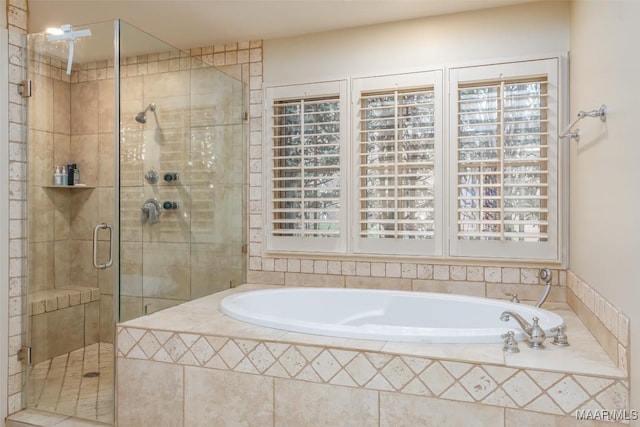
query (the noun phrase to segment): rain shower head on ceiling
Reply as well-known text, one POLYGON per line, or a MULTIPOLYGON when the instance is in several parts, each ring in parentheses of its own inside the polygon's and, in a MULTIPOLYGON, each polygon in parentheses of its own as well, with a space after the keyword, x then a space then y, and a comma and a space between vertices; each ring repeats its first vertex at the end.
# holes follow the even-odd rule
POLYGON ((71 25, 67 24, 62 26, 58 29, 48 29, 47 41, 51 42, 60 41, 68 41, 69 45, 69 53, 66 74, 70 76, 73 61, 74 51, 74 41, 79 38, 88 37, 92 36, 92 32, 88 29, 73 31, 71 25))
POLYGON ((150 103, 145 109, 145 110, 139 113, 135 118, 135 119, 138 123, 145 124, 147 120, 146 116, 146 112, 150 110, 150 111, 155 112, 156 108, 156 104, 154 103, 150 103))

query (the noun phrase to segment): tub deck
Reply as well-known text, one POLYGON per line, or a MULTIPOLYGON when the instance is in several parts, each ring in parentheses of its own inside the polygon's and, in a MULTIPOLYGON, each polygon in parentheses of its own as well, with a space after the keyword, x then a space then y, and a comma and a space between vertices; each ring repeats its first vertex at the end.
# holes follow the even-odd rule
MULTIPOLYGON (((395 395, 409 395, 532 411, 561 416, 573 416, 576 410, 585 408, 628 409, 628 388, 627 375, 615 365, 567 304, 550 302, 543 307, 564 317, 571 347, 555 347, 547 340, 545 350, 532 350, 524 342, 520 343, 520 353, 510 354, 503 352, 501 344, 448 344, 398 343, 309 335, 257 326, 235 320, 222 314, 219 309, 219 301, 231 293, 270 287, 259 285, 243 285, 236 288, 205 297, 118 325, 117 336, 117 363, 123 367, 118 379, 118 390, 135 390, 128 365, 145 361, 194 367, 205 371, 214 370, 240 375, 253 374, 276 382, 283 379, 335 386, 389 392, 395 395)), ((118 412, 127 421, 127 409, 118 412)))
POLYGON ((530 368, 554 371, 608 376, 625 379, 627 375, 614 364, 570 307, 564 303, 545 303, 545 308, 562 316, 567 327, 566 331, 571 345, 567 347, 558 347, 550 344, 550 338, 545 343, 546 349, 542 351, 530 349, 524 341, 519 343, 520 353, 508 354, 502 351, 502 344, 443 344, 399 343, 303 334, 258 326, 232 319, 219 311, 219 304, 221 299, 233 293, 259 289, 269 289, 275 286, 246 284, 232 289, 195 300, 121 324, 122 327, 178 332, 184 332, 200 335, 209 335, 256 340, 264 340, 295 344, 305 344, 344 349, 372 351, 480 363, 489 363, 520 368, 530 368))

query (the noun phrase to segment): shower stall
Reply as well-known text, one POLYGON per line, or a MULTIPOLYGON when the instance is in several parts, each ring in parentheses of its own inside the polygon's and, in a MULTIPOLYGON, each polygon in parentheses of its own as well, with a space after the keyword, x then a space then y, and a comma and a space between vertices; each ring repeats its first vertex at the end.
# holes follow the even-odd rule
POLYGON ((27 102, 28 180, 27 189, 28 223, 28 267, 25 333, 32 364, 25 369, 23 392, 26 407, 109 423, 113 422, 114 390, 113 386, 114 324, 232 287, 244 280, 246 257, 245 195, 246 124, 243 118, 246 90, 241 69, 215 68, 123 22, 111 21, 63 28, 62 35, 36 34, 27 35, 27 76, 32 92, 27 102))

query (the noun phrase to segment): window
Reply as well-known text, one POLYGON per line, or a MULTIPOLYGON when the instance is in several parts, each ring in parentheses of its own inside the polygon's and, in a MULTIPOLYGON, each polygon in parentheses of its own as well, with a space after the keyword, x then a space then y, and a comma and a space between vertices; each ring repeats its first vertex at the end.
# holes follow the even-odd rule
POLYGON ((267 157, 271 159, 268 169, 271 173, 270 186, 270 234, 268 241, 272 247, 283 247, 293 250, 334 250, 339 247, 344 247, 344 191, 341 183, 344 174, 343 127, 345 110, 344 105, 344 84, 335 83, 301 87, 297 86, 269 90, 271 110, 269 114, 269 125, 272 143, 267 157))
POLYGON ((557 151, 557 61, 549 60, 456 69, 451 71, 450 87, 451 149, 451 224, 452 254, 468 256, 552 259, 557 258, 557 151))
POLYGON ((359 252, 433 255, 439 247, 441 231, 440 211, 441 125, 441 72, 429 72, 359 79, 354 79, 354 130, 353 143, 356 153, 357 166, 354 192, 357 196, 354 202, 357 234, 355 251, 359 252))
POLYGON ((349 92, 346 81, 265 88, 265 141, 265 210, 266 249, 275 251, 397 255, 485 259, 496 258, 538 261, 561 261, 562 215, 559 190, 564 183, 559 167, 562 156, 558 145, 559 79, 560 58, 554 58, 351 79, 349 92), (449 96, 444 97, 445 77, 449 96))

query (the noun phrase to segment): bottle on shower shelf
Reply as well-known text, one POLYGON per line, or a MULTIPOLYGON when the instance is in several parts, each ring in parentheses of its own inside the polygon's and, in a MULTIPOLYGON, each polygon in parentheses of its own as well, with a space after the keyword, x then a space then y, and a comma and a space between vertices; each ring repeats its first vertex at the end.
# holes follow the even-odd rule
POLYGON ((77 185, 80 184, 80 177, 79 170, 77 166, 77 164, 73 164, 73 176, 74 180, 73 181, 73 185, 77 185))
POLYGON ((74 171, 73 164, 67 164, 67 185, 71 186, 74 185, 74 171))

